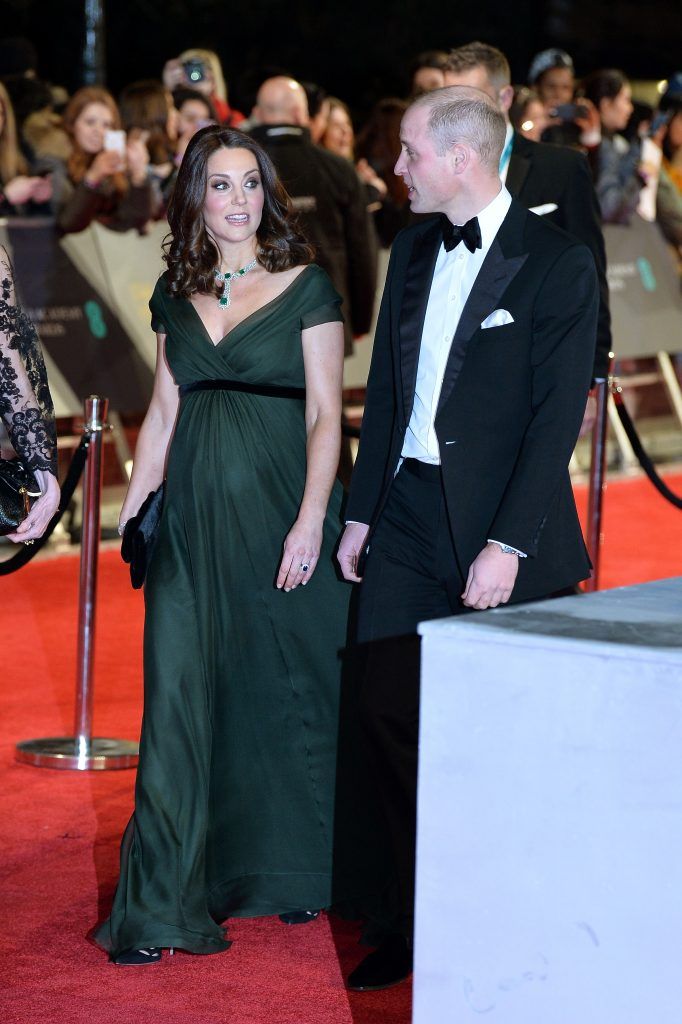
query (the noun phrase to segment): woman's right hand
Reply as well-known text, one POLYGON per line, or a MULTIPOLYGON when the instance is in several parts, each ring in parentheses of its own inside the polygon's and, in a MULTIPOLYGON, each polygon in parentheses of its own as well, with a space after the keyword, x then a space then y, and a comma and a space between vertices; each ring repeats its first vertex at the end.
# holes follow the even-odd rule
POLYGON ((164 66, 162 74, 163 85, 172 92, 180 86, 186 86, 187 84, 185 77, 184 70, 179 59, 176 58, 168 60, 164 66))
POLYGON ((85 176, 85 180, 89 186, 96 187, 101 184, 103 180, 111 176, 124 170, 125 166, 125 160, 118 151, 112 150, 101 150, 95 157, 85 176))
POLYGON ((125 499, 119 515, 118 530, 119 535, 122 536, 124 528, 128 520, 138 512, 139 506, 135 507, 135 503, 130 501, 128 497, 125 499))

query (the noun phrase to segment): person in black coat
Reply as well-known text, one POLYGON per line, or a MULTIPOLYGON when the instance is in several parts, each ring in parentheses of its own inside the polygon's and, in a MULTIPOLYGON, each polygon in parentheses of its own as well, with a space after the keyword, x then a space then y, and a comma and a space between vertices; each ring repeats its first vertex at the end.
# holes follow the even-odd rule
MULTIPOLYGON (((511 194, 522 204, 568 232, 588 246, 594 257, 599 283, 599 317, 592 380, 604 379, 608 373, 612 346, 605 250, 599 207, 587 159, 582 153, 568 147, 532 142, 513 130, 507 118, 513 95, 508 61, 501 51, 487 44, 475 42, 451 51, 446 76, 446 85, 467 85, 483 90, 497 103, 507 122, 507 136, 502 159, 501 176, 511 194)), ((592 424, 589 416, 587 426, 592 424)))
POLYGON ((404 116, 401 133, 402 152, 395 169, 405 180, 414 212, 442 214, 404 229, 394 241, 374 344, 361 437, 346 511, 347 523, 337 554, 344 578, 358 583, 358 637, 368 656, 361 701, 399 883, 393 916, 382 943, 348 978, 351 989, 380 989, 404 979, 411 969, 419 691, 418 622, 548 596, 589 576, 590 566, 573 499, 568 467, 581 423, 593 365, 598 303, 598 274, 589 248, 516 202, 499 180, 499 160, 506 140, 505 121, 495 102, 477 89, 461 87, 437 90, 417 100, 404 116))
POLYGON ((306 95, 301 85, 292 79, 281 76, 265 80, 259 90, 253 116, 256 123, 249 132, 262 145, 274 163, 280 178, 291 196, 303 230, 316 249, 316 261, 325 269, 343 300, 343 310, 346 320, 346 355, 352 351, 352 337, 366 333, 371 327, 377 276, 377 243, 367 206, 365 190, 352 164, 314 144, 310 136, 306 95))

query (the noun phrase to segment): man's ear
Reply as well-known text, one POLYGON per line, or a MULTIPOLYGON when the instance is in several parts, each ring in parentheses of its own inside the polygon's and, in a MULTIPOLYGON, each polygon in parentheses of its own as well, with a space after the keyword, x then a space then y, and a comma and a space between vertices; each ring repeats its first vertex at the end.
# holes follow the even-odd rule
POLYGON ((512 85, 507 85, 500 90, 498 94, 498 99, 500 108, 503 113, 507 113, 509 110, 512 104, 514 96, 514 89, 512 85))
POLYGON ((459 175, 468 167, 471 155, 468 147, 461 143, 455 143, 449 152, 450 166, 453 173, 459 175))

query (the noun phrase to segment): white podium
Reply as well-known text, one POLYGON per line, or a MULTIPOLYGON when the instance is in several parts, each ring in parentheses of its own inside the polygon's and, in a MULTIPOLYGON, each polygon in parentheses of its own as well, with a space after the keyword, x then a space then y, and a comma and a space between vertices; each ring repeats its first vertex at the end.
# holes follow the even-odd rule
POLYGON ((414 1024, 678 1024, 682 1019, 682 578, 423 624, 415 962, 414 1024))

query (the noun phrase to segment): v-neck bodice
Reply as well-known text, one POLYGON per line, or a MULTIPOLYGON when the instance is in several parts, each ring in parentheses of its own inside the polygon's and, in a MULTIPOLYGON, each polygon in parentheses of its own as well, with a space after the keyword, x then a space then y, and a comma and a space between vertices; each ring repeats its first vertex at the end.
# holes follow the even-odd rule
POLYGON ((239 322, 217 343, 213 342, 196 308, 188 299, 171 297, 166 290, 167 272, 160 277, 150 301, 153 330, 166 334, 166 358, 176 383, 180 385, 200 380, 233 377, 254 383, 265 383, 304 387, 304 372, 300 331, 321 323, 342 319, 340 308, 341 300, 323 269, 313 264, 306 268, 279 294, 239 322))
POLYGON ((217 347, 227 341, 243 325, 247 325, 254 318, 261 314, 265 315, 269 312, 271 307, 282 299, 290 289, 294 287, 301 277, 303 277, 309 269, 310 264, 304 268, 285 288, 271 299, 255 310, 248 314, 227 331, 217 342, 214 342, 196 305, 189 299, 183 300, 190 304, 194 310, 200 325, 209 342, 215 347, 217 347))

